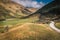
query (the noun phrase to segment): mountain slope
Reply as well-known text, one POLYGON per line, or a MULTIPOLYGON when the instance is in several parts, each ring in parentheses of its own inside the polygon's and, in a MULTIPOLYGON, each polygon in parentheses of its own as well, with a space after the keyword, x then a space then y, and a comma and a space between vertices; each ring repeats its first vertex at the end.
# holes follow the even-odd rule
POLYGON ((17 27, 12 29, 5 33, 1 35, 0 36, 0 40, 60 40, 60 36, 59 33, 58 33, 53 30, 46 24, 40 24, 30 23, 26 23, 21 26, 17 26, 17 27))
POLYGON ((28 10, 29 10, 33 13, 37 11, 39 9, 37 8, 28 8, 28 10))
POLYGON ((48 22, 52 20, 56 21, 60 21, 60 1, 53 1, 49 3, 38 10, 36 12, 25 17, 23 18, 27 18, 37 14, 41 16, 39 16, 39 21, 42 22, 47 22, 48 20, 48 22), (41 20, 40 21, 40 19, 41 19, 41 20))
POLYGON ((5 0, 0 0, 0 19, 2 19, 6 18, 4 19, 9 18, 19 18, 23 16, 29 15, 31 12, 23 6, 14 2, 10 0, 7 0, 3 1, 5 0))

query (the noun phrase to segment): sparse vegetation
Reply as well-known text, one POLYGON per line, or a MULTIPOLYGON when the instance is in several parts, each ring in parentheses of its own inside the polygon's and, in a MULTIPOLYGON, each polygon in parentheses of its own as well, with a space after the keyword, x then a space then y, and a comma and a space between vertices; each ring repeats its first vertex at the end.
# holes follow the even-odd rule
POLYGON ((4 21, 0 21, 0 26, 4 28, 4 26, 9 25, 7 26, 11 25, 14 26, 10 28, 14 28, 18 23, 19 25, 19 26, 24 24, 27 23, 33 23, 37 21, 39 19, 35 18, 34 17, 34 21, 33 18, 30 18, 26 19, 13 19, 9 20, 7 19, 4 21))
POLYGON ((0 33, 4 33, 4 28, 2 27, 0 27, 0 33))
MULTIPOLYGON (((14 2, 13 2, 10 1, 9 3, 8 0, 7 0, 7 2, 6 2, 2 0, 0 1, 1 4, 0 4, 0 11, 1 11, 0 16, 1 18, 0 18, 2 20, 2 19, 5 19, 6 20, 0 21, 0 40, 60 40, 60 33, 58 33, 49 27, 48 23, 47 24, 39 24, 39 23, 36 23, 40 19, 38 17, 40 16, 40 13, 37 14, 37 13, 35 14, 34 12, 33 14, 29 15, 30 12, 32 11, 33 12, 33 10, 36 10, 32 8, 32 9, 30 9, 31 11, 28 10, 22 6, 14 2), (6 24, 9 27, 9 30, 8 29, 5 29, 6 24), (20 18, 20 17, 24 17, 24 18, 20 18), (26 19, 25 17, 27 17, 26 19), (7 32, 6 30, 8 30, 7 32), (22 9, 22 10, 21 10, 22 9), (32 10, 33 9, 33 10, 32 10)), ((60 23, 56 23, 56 27, 60 29, 60 23)), ((53 15, 49 16, 51 14, 47 15, 46 17, 48 16, 50 18, 51 17, 52 18, 53 15)), ((45 18, 45 16, 43 15, 44 17, 43 18, 45 18)), ((45 20, 43 20, 43 23, 45 20)), ((39 10, 40 11, 40 10, 39 10)))
POLYGON ((60 37, 60 35, 48 27, 47 27, 48 25, 45 24, 34 24, 34 23, 31 24, 31 23, 24 24, 23 27, 19 28, 18 29, 10 32, 9 32, 2 37, 0 38, 1 40, 60 40, 59 36, 60 37), (4 37, 5 36, 5 38, 4 37), (5 36, 6 35, 6 36, 5 36))

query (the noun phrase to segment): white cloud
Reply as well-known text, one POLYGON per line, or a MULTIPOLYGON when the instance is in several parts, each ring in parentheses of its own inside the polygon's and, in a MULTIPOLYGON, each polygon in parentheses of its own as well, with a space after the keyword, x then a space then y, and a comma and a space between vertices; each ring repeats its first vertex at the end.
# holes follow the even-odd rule
POLYGON ((29 7, 40 8, 45 5, 43 2, 38 3, 37 1, 27 0, 12 0, 18 3, 24 5, 22 6, 29 7))

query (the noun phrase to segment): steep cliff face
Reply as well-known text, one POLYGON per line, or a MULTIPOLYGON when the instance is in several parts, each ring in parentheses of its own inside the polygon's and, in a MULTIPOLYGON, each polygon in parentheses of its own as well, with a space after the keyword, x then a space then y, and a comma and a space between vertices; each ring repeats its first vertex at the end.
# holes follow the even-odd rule
POLYGON ((20 17, 28 15, 30 13, 32 13, 30 11, 23 6, 14 2, 10 0, 0 0, 0 19, 13 18, 20 18, 20 17))

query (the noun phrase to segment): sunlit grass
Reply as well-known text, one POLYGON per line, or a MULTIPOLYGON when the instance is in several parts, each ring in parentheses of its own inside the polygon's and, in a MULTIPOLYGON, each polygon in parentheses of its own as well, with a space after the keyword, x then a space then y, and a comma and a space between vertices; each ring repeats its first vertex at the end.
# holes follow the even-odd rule
POLYGON ((56 27, 60 29, 60 23, 56 23, 56 27))
POLYGON ((48 26, 43 24, 42 25, 37 25, 37 24, 25 24, 25 25, 24 24, 23 27, 8 33, 4 35, 5 36, 5 38, 3 38, 2 37, 0 38, 1 40, 60 40, 60 35, 56 32, 51 29, 49 27, 47 27, 48 26), (43 26, 44 25, 44 26, 43 26))
MULTIPOLYGON (((13 26, 9 28, 13 28, 17 26, 18 23, 19 25, 19 26, 24 24, 25 23, 31 23, 37 21, 37 18, 32 19, 34 18, 30 18, 26 19, 15 19, 3 21, 0 21, 0 26, 4 28, 4 26, 8 25, 6 26, 13 26)), ((1 30, 3 29, 1 28, 0 28, 1 30)))
POLYGON ((18 19, 8 20, 0 22, 0 25, 14 25, 20 23, 22 23, 33 22, 37 21, 38 19, 33 18, 30 18, 26 19, 18 19))

